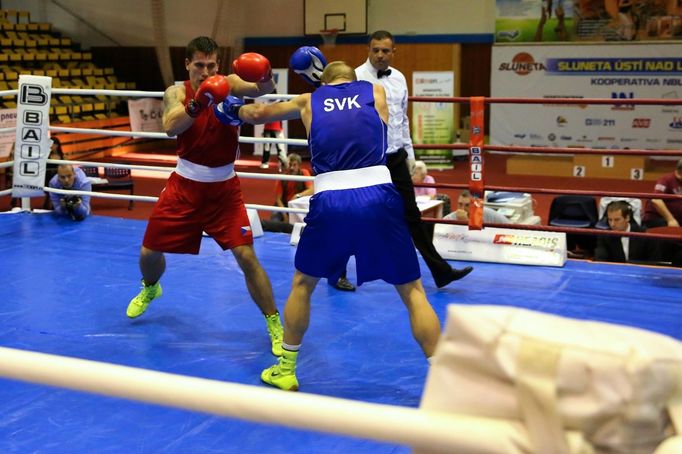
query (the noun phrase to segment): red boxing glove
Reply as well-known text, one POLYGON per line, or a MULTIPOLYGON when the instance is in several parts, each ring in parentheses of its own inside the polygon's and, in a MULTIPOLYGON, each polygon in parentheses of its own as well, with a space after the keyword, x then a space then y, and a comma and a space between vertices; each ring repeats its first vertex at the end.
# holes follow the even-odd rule
POLYGON ((233 62, 233 70, 239 77, 248 82, 267 82, 271 80, 272 76, 271 64, 267 58, 260 54, 256 53, 244 53, 235 60, 233 62))
POLYGON ((186 112, 190 117, 195 118, 203 109, 222 102, 229 94, 230 90, 230 86, 227 78, 221 75, 215 75, 208 78, 201 84, 194 97, 186 106, 186 112))

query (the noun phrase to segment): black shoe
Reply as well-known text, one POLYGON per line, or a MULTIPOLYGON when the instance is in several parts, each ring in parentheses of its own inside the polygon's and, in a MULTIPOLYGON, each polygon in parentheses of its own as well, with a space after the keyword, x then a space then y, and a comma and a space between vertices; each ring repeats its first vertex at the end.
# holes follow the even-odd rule
POLYGON ((445 276, 444 278, 438 278, 434 277, 435 282, 438 288, 441 288, 453 282, 461 279, 468 275, 472 271, 474 267, 468 266, 459 270, 453 268, 450 274, 445 276))
POLYGON ((332 286, 336 288, 337 289, 343 291, 355 291, 356 289, 354 285, 346 278, 344 277, 340 277, 337 282, 332 286))

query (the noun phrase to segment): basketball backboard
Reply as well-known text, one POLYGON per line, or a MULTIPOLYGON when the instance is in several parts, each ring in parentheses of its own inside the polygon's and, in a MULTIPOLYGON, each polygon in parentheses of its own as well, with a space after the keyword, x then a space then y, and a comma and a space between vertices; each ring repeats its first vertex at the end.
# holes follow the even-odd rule
POLYGON ((342 1, 326 0, 304 0, 304 17, 305 35, 319 35, 321 30, 328 30, 337 29, 339 34, 367 34, 367 0, 346 0, 342 1))

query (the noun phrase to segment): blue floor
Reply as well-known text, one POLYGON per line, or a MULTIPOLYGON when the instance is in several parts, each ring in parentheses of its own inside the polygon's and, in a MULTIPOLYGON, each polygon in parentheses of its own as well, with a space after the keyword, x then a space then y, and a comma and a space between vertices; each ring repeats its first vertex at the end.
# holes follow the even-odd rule
MULTIPOLYGON (((37 351, 258 386, 260 371, 274 362, 262 318, 248 296, 241 273, 230 253, 224 253, 209 239, 205 239, 199 256, 167 255, 168 270, 162 280, 164 294, 141 319, 131 321, 124 315, 129 299, 137 293, 139 275, 137 257, 146 222, 94 216, 81 223, 54 219, 50 214, 0 214, 0 284, 0 346, 37 351)), ((116 452, 137 453, 261 453, 351 452, 376 454, 409 452, 407 447, 257 424, 0 379, 0 453, 116 452)), ((312 320, 300 358, 299 378, 303 392, 417 408, 428 368, 410 334, 406 312, 392 287, 375 281, 352 293, 339 292, 321 283, 313 296, 312 320)), ((570 261, 562 268, 553 268, 477 263, 469 278, 438 291, 425 267, 424 283, 430 299, 441 319, 448 303, 513 305, 572 317, 619 323, 648 329, 682 339, 682 270, 570 261)), ((282 308, 290 287, 295 249, 289 245, 289 235, 268 233, 255 241, 257 253, 271 279, 278 307, 282 308)))

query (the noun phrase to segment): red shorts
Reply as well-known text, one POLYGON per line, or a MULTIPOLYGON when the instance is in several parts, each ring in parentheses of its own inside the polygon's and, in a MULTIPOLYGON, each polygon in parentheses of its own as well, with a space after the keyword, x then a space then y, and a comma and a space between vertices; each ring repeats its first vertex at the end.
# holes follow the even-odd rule
POLYGON ((155 206, 148 222, 143 242, 144 247, 161 252, 198 254, 203 231, 210 235, 224 250, 243 245, 253 244, 253 238, 248 217, 243 201, 238 176, 222 182, 205 183, 187 179, 174 172, 170 177, 155 206))

